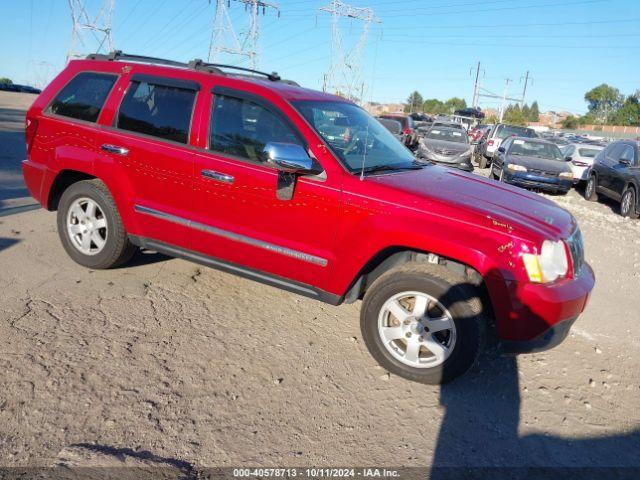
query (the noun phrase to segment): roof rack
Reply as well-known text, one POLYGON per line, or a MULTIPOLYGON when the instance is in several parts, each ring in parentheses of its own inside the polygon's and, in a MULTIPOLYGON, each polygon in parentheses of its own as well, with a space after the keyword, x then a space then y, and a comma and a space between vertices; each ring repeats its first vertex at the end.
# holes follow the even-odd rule
POLYGON ((290 85, 299 86, 296 82, 289 80, 283 80, 276 72, 268 73, 256 70, 232 65, 209 63, 204 62, 201 58, 192 60, 187 63, 171 60, 154 57, 130 54, 124 53, 120 50, 115 50, 107 54, 100 54, 96 53, 88 55, 86 58, 92 60, 118 61, 118 60, 131 61, 143 63, 149 63, 186 68, 222 75, 228 74, 223 70, 235 70, 243 73, 247 76, 260 75, 265 77, 271 81, 280 81, 290 85))

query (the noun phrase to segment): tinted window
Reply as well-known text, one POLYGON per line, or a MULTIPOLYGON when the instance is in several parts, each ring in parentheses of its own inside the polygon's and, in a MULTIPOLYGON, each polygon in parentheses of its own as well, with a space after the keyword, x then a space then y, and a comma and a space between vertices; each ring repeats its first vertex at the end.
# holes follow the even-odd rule
POLYGON ((543 158, 557 160, 562 160, 563 157, 558 147, 555 144, 544 142, 529 141, 521 139, 514 139, 509 154, 516 156, 525 156, 543 158))
POLYGON ((534 135, 534 131, 528 128, 520 127, 509 125, 502 125, 498 127, 496 134, 497 137, 502 139, 506 138, 510 136, 533 137, 534 135))
POLYGON ((263 153, 265 145, 270 142, 290 143, 305 147, 288 124, 273 112, 250 100, 223 95, 215 95, 212 110, 209 148, 214 151, 259 162, 264 161, 263 153))
POLYGON ((71 80, 58 94, 52 103, 50 108, 51 112, 55 114, 87 121, 92 122, 96 122, 103 106, 110 91, 117 79, 115 75, 86 72, 78 75, 71 80))
POLYGON ((461 131, 448 128, 441 129, 437 127, 434 127, 427 133, 426 138, 452 142, 463 143, 467 143, 467 137, 465 133, 461 131))
POLYGON ((196 92, 192 90, 137 81, 132 81, 120 108, 116 127, 123 129, 186 144, 188 140, 188 134, 196 92))
POLYGON ((634 165, 634 154, 633 149, 632 147, 627 145, 628 146, 624 146, 619 158, 620 160, 624 160, 629 162, 634 165))

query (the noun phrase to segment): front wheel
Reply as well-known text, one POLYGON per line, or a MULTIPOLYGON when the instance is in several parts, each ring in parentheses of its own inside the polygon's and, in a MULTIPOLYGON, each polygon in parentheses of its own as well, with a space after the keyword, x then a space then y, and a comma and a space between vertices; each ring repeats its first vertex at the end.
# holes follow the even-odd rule
POLYGON ((410 263, 386 273, 375 281, 366 292, 361 312, 361 328, 364 341, 373 357, 390 372, 413 381, 430 384, 444 384, 465 373, 476 361, 484 345, 486 325, 482 315, 482 303, 475 288, 441 266, 421 263, 410 263))
POLYGON ((479 168, 483 169, 486 168, 488 163, 488 159, 483 155, 481 155, 479 161, 479 168))
POLYGON ((73 184, 63 193, 58 207, 57 218, 58 233, 64 248, 71 258, 78 263, 89 268, 102 269, 112 268, 127 262, 135 254, 136 248, 129 240, 115 203, 107 187, 99 179, 81 181, 73 184))
POLYGON ((628 187, 623 194, 621 201, 620 211, 622 216, 633 219, 637 219, 639 215, 636 210, 636 196, 635 191, 632 187, 628 187))

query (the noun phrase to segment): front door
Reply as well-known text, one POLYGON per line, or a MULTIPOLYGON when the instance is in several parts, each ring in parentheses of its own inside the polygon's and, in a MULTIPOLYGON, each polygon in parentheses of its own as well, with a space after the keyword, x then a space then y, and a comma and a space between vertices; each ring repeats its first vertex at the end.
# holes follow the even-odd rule
POLYGON ((611 185, 611 189, 616 195, 621 197, 628 181, 629 175, 629 168, 635 164, 634 153, 634 148, 630 145, 625 145, 623 149, 621 150, 617 160, 612 166, 611 185))
POLYGON ((333 260, 333 248, 340 208, 340 189, 335 176, 318 175, 298 177, 292 197, 288 200, 277 197, 278 173, 272 165, 266 163, 263 154, 264 146, 270 142, 297 144, 311 152, 302 135, 280 109, 262 97, 225 89, 220 92, 214 90, 212 105, 210 109, 207 148, 195 155, 193 244, 195 249, 210 256, 248 268, 255 273, 262 272, 309 285, 322 285, 328 279, 333 260))

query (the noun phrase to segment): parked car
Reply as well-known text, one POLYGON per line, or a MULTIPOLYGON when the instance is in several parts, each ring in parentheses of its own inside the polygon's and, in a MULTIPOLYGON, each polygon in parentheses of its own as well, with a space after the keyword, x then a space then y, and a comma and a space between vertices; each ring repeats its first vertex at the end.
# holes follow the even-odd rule
POLYGON ((503 141, 497 151, 491 166, 492 177, 503 182, 522 187, 565 193, 572 187, 573 173, 569 164, 566 160, 559 148, 554 144, 545 140, 526 137, 509 137, 503 141))
POLYGON ((403 128, 402 132, 405 136, 405 145, 410 148, 417 146, 418 137, 417 133, 414 127, 414 121, 411 116, 399 114, 383 114, 378 117, 392 120, 396 120, 400 122, 403 128))
POLYGON ((480 139, 484 134, 489 132, 494 125, 487 125, 479 124, 468 132, 469 139, 471 144, 477 144, 480 139))
POLYGON ((431 126, 432 128, 435 127, 450 128, 460 130, 465 132, 466 134, 466 129, 464 125, 461 123, 450 121, 434 121, 431 126))
POLYGON ((632 140, 623 140, 613 142, 599 152, 589 172, 588 180, 585 190, 585 199, 595 202, 600 194, 620 202, 620 213, 625 217, 638 218, 640 210, 640 141, 632 140))
POLYGON ((417 158, 437 163, 469 172, 473 171, 473 166, 471 163, 471 148, 466 133, 457 128, 439 127, 433 126, 425 135, 420 138, 417 152, 417 158))
POLYGON ((385 118, 377 118, 380 123, 388 130, 404 145, 406 142, 406 135, 402 131, 402 124, 398 121, 385 118))
MULTIPOLYGON (((479 356, 488 328, 494 329, 506 351, 523 352, 550 348, 563 340, 584 308, 594 284, 593 271, 584 261, 580 230, 571 214, 544 198, 464 172, 419 162, 374 117, 344 98, 298 87, 271 74, 196 61, 181 63, 114 52, 71 61, 34 102, 26 114, 26 159, 21 166, 29 191, 46 209, 57 211, 58 232, 64 249, 75 262, 95 270, 125 265, 139 247, 190 260, 335 305, 362 300, 360 324, 365 345, 385 369, 399 376, 424 383, 444 383, 466 372, 479 356)), ((258 330, 248 309, 245 317, 230 319, 237 328, 258 330)), ((260 298, 252 298, 253 308, 259 308, 260 298)), ((291 329, 305 324, 292 319, 291 329)), ((264 338, 265 343, 284 340, 264 338)))
POLYGON ((490 162, 501 143, 504 139, 515 136, 533 138, 537 136, 534 130, 526 127, 517 126, 500 123, 493 127, 488 134, 480 138, 475 151, 477 160, 480 168, 485 168, 490 162))
POLYGON ((566 160, 570 162, 573 173, 573 181, 575 185, 581 182, 586 183, 588 176, 588 172, 593 163, 596 156, 604 147, 598 145, 594 145, 579 143, 564 146, 561 150, 566 160))

